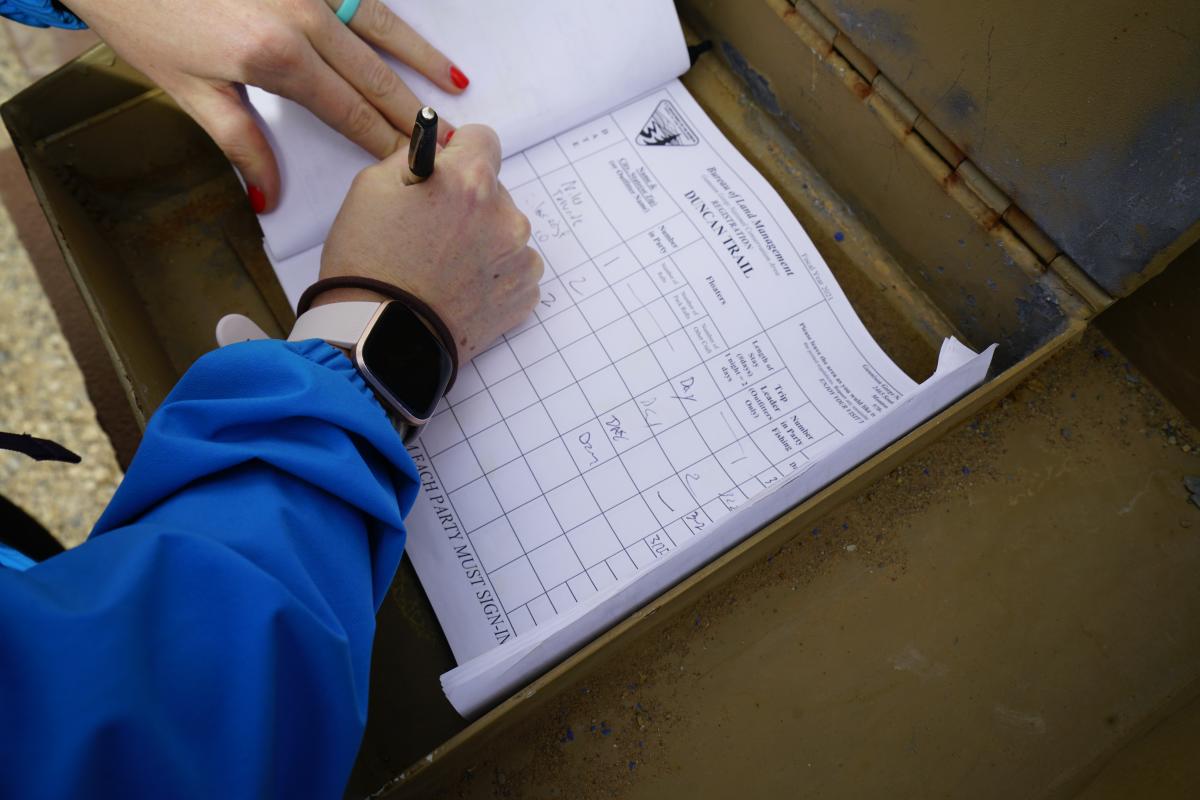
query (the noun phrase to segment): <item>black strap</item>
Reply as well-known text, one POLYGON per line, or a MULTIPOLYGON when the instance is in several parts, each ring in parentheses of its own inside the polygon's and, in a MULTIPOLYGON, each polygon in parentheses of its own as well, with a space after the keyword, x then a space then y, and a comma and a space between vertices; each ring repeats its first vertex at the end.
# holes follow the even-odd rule
POLYGON ((438 314, 424 301, 409 292, 391 284, 371 278, 356 276, 336 276, 319 280, 307 288, 302 295, 297 306, 297 317, 309 310, 315 297, 325 291, 338 288, 357 288, 373 291, 400 302, 407 306, 425 322, 447 351, 452 363, 452 372, 446 387, 448 393, 453 386, 459 369, 458 347, 448 327, 438 314))
POLYGON ((57 443, 53 441, 36 437, 26 434, 17 434, 0 432, 0 449, 9 450, 19 452, 39 461, 60 461, 70 463, 78 463, 82 460, 80 456, 57 443))

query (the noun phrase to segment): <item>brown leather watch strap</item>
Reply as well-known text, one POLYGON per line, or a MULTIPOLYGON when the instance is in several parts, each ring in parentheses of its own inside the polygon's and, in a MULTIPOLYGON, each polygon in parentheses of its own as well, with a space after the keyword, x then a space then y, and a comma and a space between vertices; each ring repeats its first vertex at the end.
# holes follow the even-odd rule
POLYGON ((428 304, 414 295, 394 285, 374 279, 360 276, 335 276, 319 280, 308 287, 302 295, 297 305, 297 317, 310 309, 314 299, 322 292, 339 288, 354 288, 370 290, 402 303, 420 317, 440 341, 449 354, 452 364, 452 372, 446 388, 447 393, 452 388, 456 379, 459 365, 457 346, 452 334, 445 323, 428 304))

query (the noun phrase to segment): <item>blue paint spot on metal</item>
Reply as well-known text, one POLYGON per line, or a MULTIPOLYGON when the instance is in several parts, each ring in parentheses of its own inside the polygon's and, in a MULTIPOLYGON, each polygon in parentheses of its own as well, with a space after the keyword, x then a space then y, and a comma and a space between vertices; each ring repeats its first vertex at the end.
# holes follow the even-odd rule
MULTIPOLYGON (((1200 101, 1194 97, 1172 101, 1142 118, 1140 127, 1121 137, 1108 137, 1113 140, 1028 182, 1029 201, 1021 205, 1064 250, 1110 294, 1122 294, 1131 280, 1154 256, 1177 239, 1200 218, 1200 101)), ((1194 83, 1180 76, 1180 87, 1194 83)))
POLYGON ((890 10, 876 7, 861 11, 857 9, 848 8, 840 2, 835 9, 842 28, 852 40, 865 50, 870 51, 869 44, 879 44, 895 50, 902 55, 913 53, 915 45, 912 38, 907 31, 909 24, 905 17, 890 10))
POLYGON ((969 467, 963 465, 962 470, 962 474, 965 475, 969 475, 971 471, 969 467))
POLYGON ((767 80, 763 75, 752 68, 744 56, 729 41, 721 41, 721 49, 732 71, 739 75, 745 83, 755 101, 763 108, 775 117, 783 116, 783 110, 778 100, 772 91, 767 80))
POLYGON ((979 111, 978 106, 970 93, 961 87, 956 86, 949 90, 940 104, 946 108, 948 112, 958 119, 964 120, 979 111))
POLYGON ((842 242, 845 238, 845 237, 842 231, 837 231, 834 235, 834 239, 838 242, 842 242))

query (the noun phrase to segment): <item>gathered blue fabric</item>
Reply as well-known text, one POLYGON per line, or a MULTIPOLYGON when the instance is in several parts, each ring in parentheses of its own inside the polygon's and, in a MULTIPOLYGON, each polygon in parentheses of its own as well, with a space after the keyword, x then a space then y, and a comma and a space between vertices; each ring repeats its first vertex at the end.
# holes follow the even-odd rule
POLYGON ((55 27, 69 29, 80 29, 88 27, 80 18, 56 0, 0 0, 0 15, 20 23, 37 27, 55 27))
POLYGON ((0 797, 170 797, 174 798, 341 797, 364 730, 374 619, 403 553, 404 519, 417 493, 417 471, 385 414, 347 358, 322 341, 297 342, 257 341, 229 346, 204 356, 188 371, 155 414, 124 480, 86 543, 22 571, 0 568, 0 797))
POLYGON ((25 570, 32 566, 36 563, 26 555, 10 547, 4 543, 0 541, 0 567, 4 567, 19 570, 25 570))

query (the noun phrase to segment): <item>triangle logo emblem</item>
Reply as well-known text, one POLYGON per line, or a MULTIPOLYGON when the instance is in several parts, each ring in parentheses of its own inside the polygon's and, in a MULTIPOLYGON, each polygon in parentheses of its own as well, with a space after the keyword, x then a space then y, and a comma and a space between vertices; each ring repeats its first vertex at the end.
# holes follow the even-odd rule
POLYGON ((700 142, 698 137, 673 103, 669 100, 661 100, 636 137, 637 144, 644 146, 695 146, 700 142))

